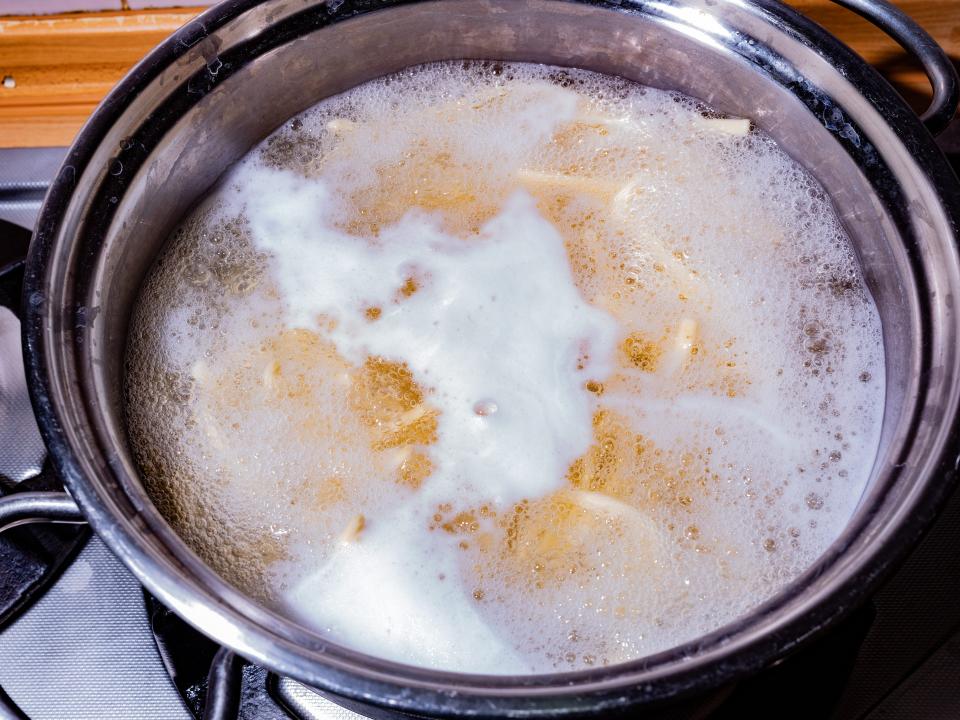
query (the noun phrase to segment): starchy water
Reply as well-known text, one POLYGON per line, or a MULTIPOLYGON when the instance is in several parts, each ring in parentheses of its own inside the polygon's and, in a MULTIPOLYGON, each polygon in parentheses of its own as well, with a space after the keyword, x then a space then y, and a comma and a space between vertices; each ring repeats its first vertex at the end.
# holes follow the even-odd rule
POLYGON ((127 360, 127 411, 131 440, 150 494, 177 532, 228 581, 332 640, 392 660, 453 671, 518 674, 584 669, 638 658, 710 632, 772 596, 814 563, 847 523, 870 476, 884 405, 884 367, 880 322, 851 245, 819 184, 746 119, 723 118, 691 98, 580 70, 487 62, 448 63, 412 68, 332 97, 288 122, 242 159, 177 229, 145 285, 134 314, 127 360))

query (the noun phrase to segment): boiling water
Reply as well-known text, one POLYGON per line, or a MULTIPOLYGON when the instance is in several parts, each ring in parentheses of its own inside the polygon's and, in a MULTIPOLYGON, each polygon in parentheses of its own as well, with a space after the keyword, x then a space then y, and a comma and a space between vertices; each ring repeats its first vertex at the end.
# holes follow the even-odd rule
POLYGON ((175 528, 202 557, 234 584, 333 640, 384 658, 448 670, 496 673, 550 672, 616 663, 664 649, 715 629, 771 596, 813 563, 843 528, 866 485, 878 442, 885 388, 880 322, 850 246, 818 184, 747 121, 717 117, 688 98, 585 72, 537 66, 451 62, 404 71, 326 100, 285 125, 243 159, 177 230, 147 281, 135 313, 128 355, 127 408, 132 443, 152 497, 175 528))

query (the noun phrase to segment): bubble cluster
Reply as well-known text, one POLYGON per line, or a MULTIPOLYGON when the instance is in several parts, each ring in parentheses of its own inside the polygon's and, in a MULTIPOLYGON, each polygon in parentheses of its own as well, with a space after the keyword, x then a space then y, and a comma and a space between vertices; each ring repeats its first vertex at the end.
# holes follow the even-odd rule
POLYGON ((691 98, 588 72, 533 65, 470 61, 416 67, 332 97, 288 122, 249 154, 177 229, 149 277, 134 312, 126 365, 126 408, 131 439, 149 493, 172 526, 219 573, 245 591, 346 645, 404 662, 461 671, 533 673, 615 664, 662 650, 720 627, 774 594, 810 566, 843 529, 869 479, 883 414, 884 370, 880 321, 849 241, 817 181, 746 120, 720 117, 691 98), (506 384, 451 376, 459 368, 537 368, 537 375, 506 384), (510 463, 559 470, 525 484, 510 475, 510 463), (555 402, 541 421, 515 399, 525 394, 555 402), (442 313, 464 295, 476 300, 459 326, 442 313), (518 429, 511 443, 482 434, 495 427, 518 429), (434 357, 459 359, 454 367, 430 365, 434 357), (488 333, 457 343, 470 328, 488 333))

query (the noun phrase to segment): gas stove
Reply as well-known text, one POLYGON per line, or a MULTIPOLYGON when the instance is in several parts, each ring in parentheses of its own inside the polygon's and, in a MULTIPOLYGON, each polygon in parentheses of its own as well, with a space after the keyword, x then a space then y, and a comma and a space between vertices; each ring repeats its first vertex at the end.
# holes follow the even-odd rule
MULTIPOLYGON (((343 720, 363 717, 330 701, 312 689, 249 664, 217 646, 161 606, 85 526, 22 526, 0 537, 0 718, 128 720, 193 720, 316 718, 343 720)), ((868 605, 816 643, 756 677, 739 683, 707 716, 700 710, 695 717, 717 720, 746 717, 831 718, 835 720, 960 719, 960 496, 957 492, 922 544, 868 605)), ((44 451, 29 404, 23 372, 18 321, 14 313, 26 244, 47 186, 66 151, 61 148, 0 150, 0 414, 0 493, 57 487, 58 482, 44 462, 44 451)), ((960 123, 943 135, 941 144, 960 168, 960 123)))

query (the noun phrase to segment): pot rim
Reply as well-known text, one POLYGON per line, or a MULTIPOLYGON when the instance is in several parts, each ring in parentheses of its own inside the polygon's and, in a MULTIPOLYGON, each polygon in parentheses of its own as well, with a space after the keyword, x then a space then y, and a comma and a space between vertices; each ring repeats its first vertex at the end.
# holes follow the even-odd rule
MULTIPOLYGON (((641 702, 658 702, 723 685, 788 654, 850 613, 890 572, 928 528, 956 483, 959 459, 953 455, 960 442, 960 418, 954 413, 935 468, 941 482, 930 481, 915 502, 912 514, 884 537, 881 546, 804 613, 759 636, 744 637, 745 631, 789 602, 792 588, 807 578, 807 573, 766 602, 712 633, 657 654, 603 669, 511 678, 424 670, 372 658, 364 669, 311 660, 311 674, 305 675, 297 648, 271 641, 267 630, 256 628, 256 643, 229 630, 223 619, 232 611, 222 603, 211 610, 207 595, 183 585, 173 568, 153 559, 136 533, 118 522, 84 474, 83 464, 60 422, 59 394, 73 390, 56 387, 47 369, 56 350, 47 346, 46 270, 77 181, 107 133, 130 103, 154 78, 202 38, 260 4, 263 0, 229 0, 212 7, 161 43, 110 92, 78 134, 45 199, 30 248, 24 280, 24 343, 30 392, 42 434, 56 469, 99 535, 149 589, 166 603, 173 599, 168 588, 178 585, 181 593, 189 589, 190 602, 171 603, 195 626, 244 656, 326 690, 362 702, 436 715, 572 715, 641 702), (719 657, 703 657, 710 648, 721 653, 719 657), (561 699, 563 704, 542 703, 550 698, 561 699)), ((894 128, 934 186, 955 233, 960 221, 960 184, 919 119, 876 70, 821 27, 776 0, 749 0, 740 4, 798 40, 836 67, 894 128)), ((651 4, 643 0, 560 0, 590 5, 599 9, 626 12, 651 4)), ((834 564, 846 548, 832 545, 811 570, 834 564)), ((360 12, 372 12, 422 0, 379 0, 360 12)))

